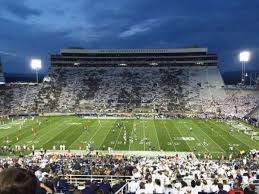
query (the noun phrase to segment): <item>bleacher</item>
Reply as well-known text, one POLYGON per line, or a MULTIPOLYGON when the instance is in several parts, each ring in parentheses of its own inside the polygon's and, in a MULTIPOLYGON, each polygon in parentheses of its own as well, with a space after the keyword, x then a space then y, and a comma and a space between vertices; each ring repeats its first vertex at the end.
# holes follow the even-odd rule
POLYGON ((177 189, 182 193, 190 189, 192 193, 217 193, 219 190, 218 184, 224 184, 224 189, 228 192, 237 186, 241 189, 245 189, 253 185, 253 190, 258 190, 259 184, 258 180, 259 176, 258 165, 258 151, 251 151, 239 158, 234 159, 231 161, 220 160, 220 162, 209 159, 205 157, 204 160, 198 160, 191 154, 184 156, 175 155, 165 156, 142 156, 114 154, 99 154, 93 153, 89 155, 80 155, 68 153, 66 154, 38 154, 19 159, 9 158, 1 158, 0 165, 1 170, 14 167, 19 168, 24 168, 36 175, 37 179, 57 193, 71 193, 76 190, 86 193, 90 187, 94 193, 101 190, 108 193, 135 193, 141 189, 140 183, 143 182, 146 187, 146 192, 153 191, 149 193, 166 193, 170 191, 174 193, 177 189), (102 184, 106 184, 106 187, 102 184))
POLYGON ((248 114, 258 106, 259 96, 257 93, 249 91, 229 90, 225 89, 223 81, 217 67, 196 67, 65 67, 52 67, 42 83, 38 85, 26 84, 7 84, 0 87, 0 98, 1 114, 47 113, 65 113, 88 112, 104 114, 109 113, 127 113, 160 114, 169 115, 202 114, 206 113, 214 115, 235 116, 241 118, 248 114))

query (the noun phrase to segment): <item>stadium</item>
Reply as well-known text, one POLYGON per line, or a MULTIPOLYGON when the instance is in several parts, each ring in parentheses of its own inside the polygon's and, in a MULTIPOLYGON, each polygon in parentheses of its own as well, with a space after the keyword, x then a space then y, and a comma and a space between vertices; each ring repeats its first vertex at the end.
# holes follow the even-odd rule
MULTIPOLYGON (((51 66, 47 74, 42 81, 37 78, 37 83, 23 83, 17 82, 5 83, 1 67, 0 104, 1 123, 0 127, 1 151, 1 156, 26 156, 32 159, 36 155, 47 157, 47 161, 55 160, 51 157, 59 157, 68 154, 70 160, 79 165, 79 169, 89 171, 84 175, 78 176, 72 172, 68 181, 78 187, 86 180, 102 180, 106 175, 112 179, 121 178, 130 179, 130 175, 138 179, 140 170, 132 166, 135 170, 115 173, 94 172, 92 168, 88 168, 82 162, 82 158, 76 162, 76 157, 86 157, 89 163, 89 156, 94 162, 99 157, 112 156, 127 163, 137 159, 148 164, 145 158, 153 158, 150 162, 154 165, 158 160, 167 164, 166 156, 170 162, 175 157, 203 160, 212 160, 230 161, 244 156, 249 157, 256 157, 259 149, 259 133, 258 124, 259 106, 258 79, 255 85, 248 87, 243 84, 236 86, 229 86, 225 85, 218 67, 218 59, 217 54, 208 52, 208 48, 154 49, 101 49, 91 50, 79 48, 61 49, 60 54, 51 55, 51 66), (130 155, 134 160, 126 159, 130 155)), ((116 183, 122 185, 115 192, 129 192, 136 180, 116 183)), ((41 66, 41 60, 32 60, 32 67, 37 71, 41 66)), ((109 169, 107 161, 98 163, 109 169)), ((257 169, 251 159, 250 163, 252 169, 257 169)), ((60 192, 64 192, 63 188, 59 188, 60 192)), ((49 164, 45 162, 44 168, 49 164)), ((60 159, 55 163, 59 164, 60 159)))
POLYGON ((0 0, 0 190, 0 194, 255 194, 259 193, 259 51, 258 0, 243 1, 239 0, 231 1, 142 0, 104 1, 82 0, 67 1, 59 0, 0 0))

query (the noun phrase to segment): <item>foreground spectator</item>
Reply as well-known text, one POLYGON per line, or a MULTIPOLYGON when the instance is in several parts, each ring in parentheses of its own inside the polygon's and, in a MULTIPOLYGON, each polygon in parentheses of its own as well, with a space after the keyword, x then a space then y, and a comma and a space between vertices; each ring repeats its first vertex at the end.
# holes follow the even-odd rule
POLYGON ((253 184, 249 184, 249 186, 244 189, 244 194, 256 194, 255 189, 255 185, 253 184))
POLYGON ((112 189, 110 184, 107 178, 104 178, 102 182, 102 183, 99 184, 99 190, 102 190, 104 194, 108 194, 111 193, 112 189))
MULTIPOLYGON (((146 184, 145 183, 145 188, 148 194, 153 194, 155 189, 154 184, 152 182, 152 178, 150 178, 152 177, 148 178, 148 180, 146 184)), ((171 187, 172 189, 172 186, 171 187)))
POLYGON ((0 194, 36 194, 37 187, 38 185, 38 181, 35 175, 29 171, 24 169, 18 168, 10 168, 3 170, 0 174, 0 194))
POLYGON ((163 188, 162 188, 160 179, 155 179, 155 192, 156 194, 160 194, 164 193, 163 188))
POLYGON ((55 190, 54 187, 53 183, 49 180, 48 179, 48 173, 44 172, 42 173, 41 171, 37 171, 36 170, 35 175, 38 179, 39 183, 39 187, 37 188, 37 192, 36 192, 37 194, 54 193, 55 190))
POLYGON ((225 189, 224 191, 223 184, 219 183, 218 186, 219 189, 218 194, 228 194, 228 193, 225 189))
POLYGON ((136 194, 148 194, 146 190, 145 189, 145 183, 144 182, 140 182, 139 187, 136 192, 136 194))
POLYGON ((82 190, 82 194, 95 194, 95 192, 96 192, 94 187, 92 186, 91 181, 87 180, 85 184, 85 189, 82 190))
POLYGON ((236 183, 233 185, 233 189, 229 191, 229 194, 238 194, 236 193, 240 194, 244 194, 244 192, 241 187, 240 184, 236 183))

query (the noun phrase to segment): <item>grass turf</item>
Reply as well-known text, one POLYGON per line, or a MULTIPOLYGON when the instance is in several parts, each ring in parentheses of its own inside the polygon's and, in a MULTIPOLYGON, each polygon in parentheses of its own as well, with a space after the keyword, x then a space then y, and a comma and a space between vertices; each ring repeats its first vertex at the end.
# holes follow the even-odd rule
POLYGON ((87 144, 91 144, 93 149, 100 150, 110 147, 116 150, 144 151, 151 150, 159 150, 181 152, 186 152, 193 151, 197 154, 210 153, 214 155, 219 155, 233 153, 238 153, 243 150, 259 149, 259 141, 253 139, 242 131, 234 130, 230 133, 232 126, 224 122, 219 122, 215 120, 189 119, 191 118, 181 119, 114 119, 101 119, 87 118, 72 116, 60 116, 58 117, 48 117, 26 118, 24 123, 22 118, 16 118, 2 121, 0 127, 0 145, 35 145, 36 149, 44 148, 45 149, 53 149, 54 144, 58 150, 60 144, 65 144, 67 149, 76 150, 81 149, 85 149, 87 144), (84 125, 89 126, 84 130, 84 125), (34 127, 35 134, 31 131, 34 127), (232 152, 228 147, 233 147, 232 152), (117 126, 120 122, 120 127, 117 126))

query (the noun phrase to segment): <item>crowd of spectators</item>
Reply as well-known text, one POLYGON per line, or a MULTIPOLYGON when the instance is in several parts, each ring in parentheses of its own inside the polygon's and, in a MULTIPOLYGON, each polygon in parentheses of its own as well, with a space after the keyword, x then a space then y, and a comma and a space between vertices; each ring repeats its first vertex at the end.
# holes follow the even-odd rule
POLYGON ((254 151, 248 154, 229 161, 197 160, 192 154, 180 157, 177 155, 169 157, 152 157, 119 155, 85 155, 63 154, 40 154, 19 158, 0 158, 0 193, 9 193, 4 191, 6 189, 18 189, 14 187, 21 187, 22 190, 26 190, 25 185, 31 185, 30 189, 34 189, 35 183, 37 188, 37 193, 100 193, 115 193, 127 183, 125 190, 129 193, 134 193, 139 194, 144 193, 151 194, 158 193, 175 194, 222 193, 228 192, 231 194, 237 189, 242 193, 255 193, 256 188, 255 185, 259 183, 259 166, 258 161, 259 155, 258 151, 254 151), (78 181, 76 185, 70 183, 71 174, 81 178, 85 175, 91 175, 82 182, 78 181), (113 182, 108 178, 113 175, 113 182), (12 184, 12 182, 20 182, 16 184, 12 184))
POLYGON ((242 96, 241 96, 236 95, 228 98, 221 98, 208 100, 208 101, 204 103, 203 108, 204 112, 213 113, 224 115, 228 117, 235 117, 241 119, 247 115, 258 106, 259 102, 259 96, 248 95, 242 96))
POLYGON ((31 84, 8 83, 0 86, 0 115, 35 113, 64 113, 87 112, 103 114, 110 113, 115 113, 119 114, 123 113, 162 114, 195 114, 199 113, 210 114, 219 114, 227 116, 242 118, 258 106, 259 101, 259 97, 253 94, 236 92, 235 95, 226 93, 222 87, 223 82, 217 68, 195 67, 191 68, 163 67, 94 67, 84 68, 76 67, 64 68, 51 68, 47 76, 44 78, 43 83, 37 85, 31 84))

